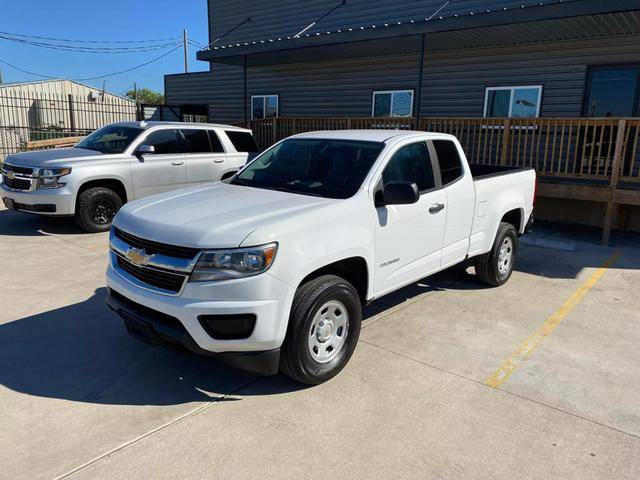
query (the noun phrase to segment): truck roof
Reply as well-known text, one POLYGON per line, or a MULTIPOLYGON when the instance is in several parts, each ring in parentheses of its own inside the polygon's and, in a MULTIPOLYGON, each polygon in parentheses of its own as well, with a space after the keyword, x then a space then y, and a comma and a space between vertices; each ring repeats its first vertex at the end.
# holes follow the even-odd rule
POLYGON ((295 135, 291 138, 315 138, 345 140, 356 140, 380 142, 387 142, 391 140, 399 140, 403 138, 419 135, 427 138, 432 137, 448 137, 451 135, 435 132, 430 132, 410 130, 376 129, 357 129, 355 130, 342 130, 320 131, 308 132, 295 135))
POLYGON ((128 121, 126 122, 116 122, 112 125, 117 125, 133 127, 139 127, 148 128, 156 126, 160 126, 189 127, 218 128, 222 128, 227 130, 246 131, 251 131, 248 129, 231 125, 210 123, 175 122, 167 121, 128 121))

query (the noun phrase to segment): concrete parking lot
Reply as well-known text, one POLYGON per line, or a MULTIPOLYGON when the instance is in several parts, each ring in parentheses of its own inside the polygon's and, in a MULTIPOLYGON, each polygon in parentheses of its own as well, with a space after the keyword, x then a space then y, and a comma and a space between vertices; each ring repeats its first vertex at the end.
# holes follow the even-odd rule
POLYGON ((419 282, 369 306, 359 345, 348 367, 335 379, 318 387, 303 388, 282 377, 255 377, 222 367, 212 360, 147 346, 129 336, 118 318, 104 306, 107 235, 82 235, 70 220, 49 220, 0 209, 0 477, 5 478, 360 478, 521 478, 640 479, 640 237, 615 235, 609 248, 597 245, 598 233, 544 225, 522 243, 517 270, 508 284, 498 289, 485 288, 461 267, 419 282))

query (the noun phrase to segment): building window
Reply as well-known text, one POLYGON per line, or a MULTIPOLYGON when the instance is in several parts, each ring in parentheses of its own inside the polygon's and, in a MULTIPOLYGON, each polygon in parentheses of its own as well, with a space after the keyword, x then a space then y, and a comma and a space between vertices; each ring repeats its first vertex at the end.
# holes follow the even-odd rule
POLYGON ((413 113, 413 102, 414 90, 395 90, 393 91, 377 91, 373 92, 372 109, 372 117, 411 117, 413 113))
POLYGON ((584 114, 590 117, 638 116, 638 98, 640 94, 640 65, 615 65, 617 66, 591 67, 589 70, 587 86, 587 93, 585 97, 584 114))
POLYGON ((538 85, 535 86, 487 87, 485 92, 484 117, 538 117, 540 109, 542 86, 538 85))
POLYGON ((278 95, 257 95, 251 97, 251 106, 252 104, 251 117, 253 120, 267 118, 278 117, 279 99, 278 95))

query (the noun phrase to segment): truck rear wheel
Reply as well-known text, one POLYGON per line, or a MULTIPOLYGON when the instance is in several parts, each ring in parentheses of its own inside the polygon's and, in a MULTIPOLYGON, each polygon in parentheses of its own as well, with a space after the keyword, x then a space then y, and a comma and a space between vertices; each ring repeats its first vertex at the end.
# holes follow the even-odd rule
POLYGON ((360 300, 354 287, 344 279, 333 275, 326 275, 313 279, 300 286, 294 298, 287 334, 281 350, 281 372, 293 379, 304 384, 315 385, 327 381, 341 371, 351 357, 359 338, 362 316, 360 300))
POLYGON ((498 229, 494 243, 490 252, 476 259, 475 264, 476 276, 482 281, 492 286, 500 286, 507 282, 513 271, 515 264, 517 254, 518 242, 518 238, 516 230, 513 225, 505 222, 501 222, 498 229))
POLYGON ((111 227, 111 223, 115 215, 122 205, 122 200, 118 194, 112 190, 102 187, 93 187, 86 190, 81 193, 78 198, 75 216, 77 224, 84 230, 92 233, 108 231, 111 227))

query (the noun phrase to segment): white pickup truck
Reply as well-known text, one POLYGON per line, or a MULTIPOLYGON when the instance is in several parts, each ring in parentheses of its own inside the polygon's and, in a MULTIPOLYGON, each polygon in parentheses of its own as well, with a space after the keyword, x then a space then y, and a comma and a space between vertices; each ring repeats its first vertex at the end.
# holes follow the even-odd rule
POLYGON ((516 259, 518 240, 532 222, 536 179, 534 169, 469 165, 456 137, 438 133, 374 130, 311 132, 294 136, 273 145, 228 181, 162 194, 128 204, 116 216, 110 237, 110 265, 107 272, 108 305, 122 316, 129 333, 149 343, 181 345, 193 351, 216 356, 222 361, 254 373, 275 374, 278 370, 304 384, 319 384, 337 374, 349 360, 359 338, 363 306, 372 300, 453 265, 472 258, 478 278, 495 287, 509 280, 516 259))
POLYGON ((250 130, 224 125, 165 122, 122 122, 108 125, 89 135, 73 148, 34 151, 9 155, 2 165, 2 180, 0 194, 7 208, 26 212, 52 216, 74 216, 82 229, 91 232, 107 231, 118 209, 127 201, 166 191, 228 178, 239 170, 257 149, 250 130))

